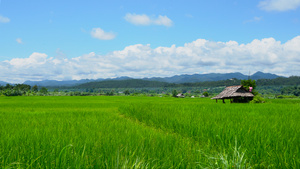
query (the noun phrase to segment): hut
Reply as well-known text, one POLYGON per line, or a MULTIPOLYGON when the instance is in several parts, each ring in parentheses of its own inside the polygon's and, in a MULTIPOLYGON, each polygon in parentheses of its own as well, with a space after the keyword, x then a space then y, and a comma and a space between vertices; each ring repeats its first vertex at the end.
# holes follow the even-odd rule
POLYGON ((251 92, 247 91, 242 85, 237 85, 239 86, 231 86, 227 87, 218 95, 210 99, 216 99, 216 103, 218 99, 222 99, 223 101, 223 103, 225 103, 224 99, 230 99, 230 102, 248 102, 252 100, 254 96, 251 92))
POLYGON ((175 96, 178 98, 184 98, 185 97, 184 94, 180 93, 175 96))

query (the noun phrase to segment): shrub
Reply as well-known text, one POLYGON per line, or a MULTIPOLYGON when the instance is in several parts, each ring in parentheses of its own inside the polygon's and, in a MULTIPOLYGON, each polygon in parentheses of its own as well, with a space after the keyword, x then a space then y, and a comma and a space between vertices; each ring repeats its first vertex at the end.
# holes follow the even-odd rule
POLYGON ((249 102, 252 103, 264 103, 265 101, 266 100, 259 95, 255 96, 254 96, 253 100, 249 102))
POLYGON ((207 92, 203 92, 203 95, 206 97, 210 96, 209 95, 209 93, 207 92))

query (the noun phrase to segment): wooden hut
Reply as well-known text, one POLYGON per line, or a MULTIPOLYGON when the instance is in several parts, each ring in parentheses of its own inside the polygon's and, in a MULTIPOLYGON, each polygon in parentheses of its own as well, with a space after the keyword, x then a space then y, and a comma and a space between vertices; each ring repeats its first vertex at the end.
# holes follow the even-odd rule
POLYGON ((222 99, 223 101, 223 103, 225 103, 224 99, 230 99, 230 102, 248 102, 252 100, 254 96, 251 92, 247 91, 242 85, 237 85, 239 86, 231 86, 227 87, 218 95, 210 99, 216 99, 216 103, 218 99, 222 99))

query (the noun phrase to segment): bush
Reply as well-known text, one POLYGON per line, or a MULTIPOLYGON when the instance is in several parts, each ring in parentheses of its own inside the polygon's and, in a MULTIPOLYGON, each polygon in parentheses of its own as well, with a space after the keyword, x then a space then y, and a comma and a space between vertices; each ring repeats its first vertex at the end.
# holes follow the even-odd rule
POLYGON ((263 98, 259 95, 256 96, 255 95, 252 101, 249 102, 252 103, 265 103, 265 99, 263 98))
POLYGON ((22 94, 22 92, 18 90, 10 90, 8 89, 2 92, 4 94, 2 95, 9 96, 21 96, 22 94))
POLYGON ((209 95, 209 93, 207 92, 203 92, 202 96, 203 95, 206 97, 210 96, 209 95))

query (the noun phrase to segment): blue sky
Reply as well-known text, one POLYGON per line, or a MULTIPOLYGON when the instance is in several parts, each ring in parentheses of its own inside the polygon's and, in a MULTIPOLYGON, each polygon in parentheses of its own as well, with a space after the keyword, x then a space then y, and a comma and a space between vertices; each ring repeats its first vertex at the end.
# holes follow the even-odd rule
POLYGON ((52 79, 56 80, 83 79, 91 79, 124 76, 138 77, 171 76, 178 74, 242 72, 243 73, 261 71, 288 76, 293 75, 299 75, 300 59, 300 0, 254 0, 250 1, 224 0, 198 1, 194 0, 143 1, 131 0, 102 1, 90 0, 86 1, 30 0, 0 0, 0 67, 2 71, 0 75, 0 81, 21 82, 28 80, 37 80, 52 79))

